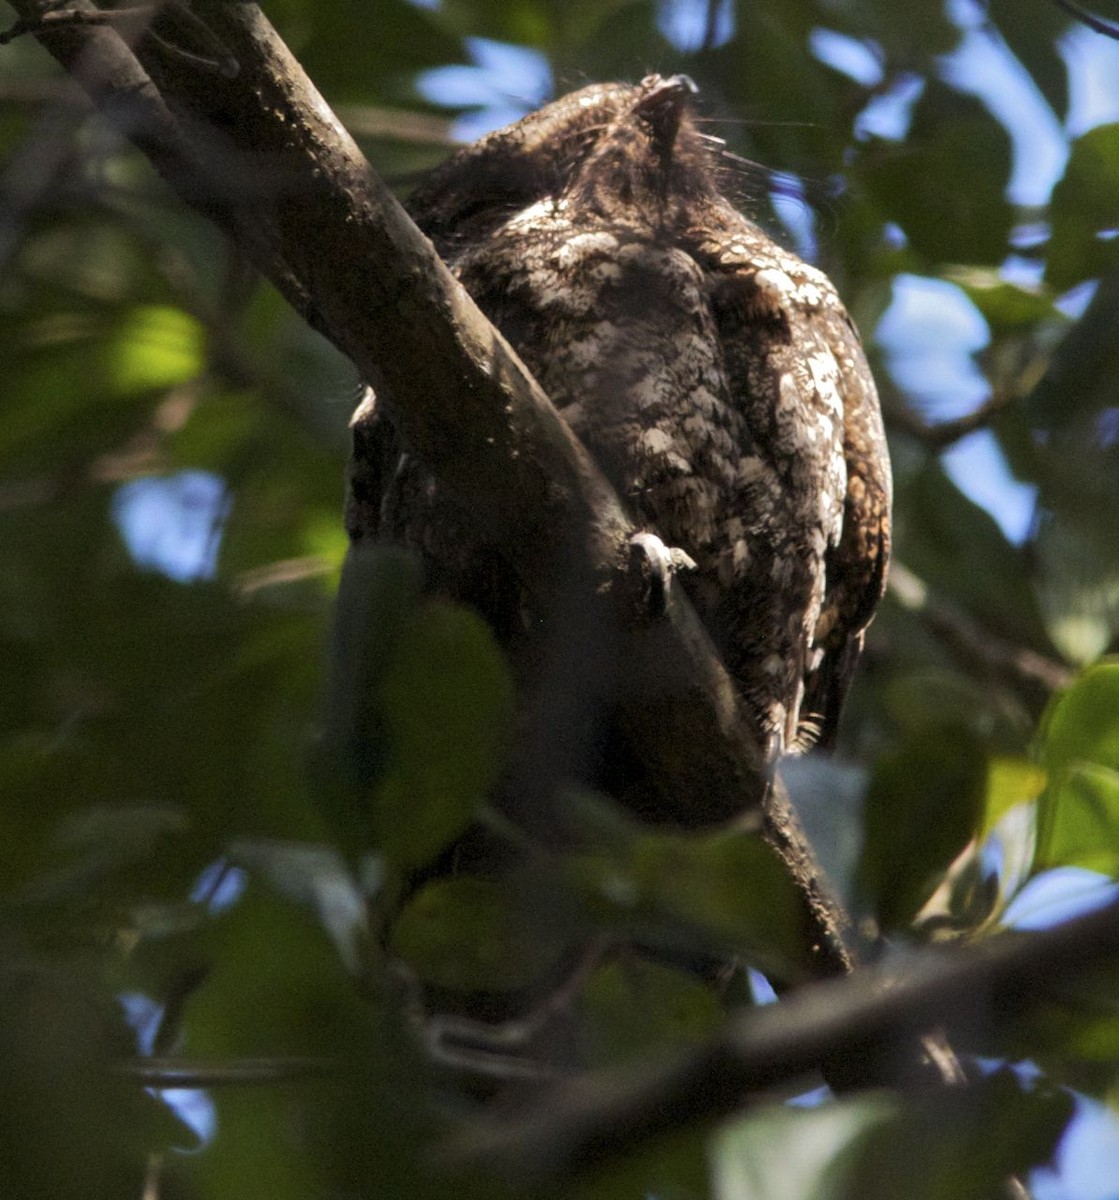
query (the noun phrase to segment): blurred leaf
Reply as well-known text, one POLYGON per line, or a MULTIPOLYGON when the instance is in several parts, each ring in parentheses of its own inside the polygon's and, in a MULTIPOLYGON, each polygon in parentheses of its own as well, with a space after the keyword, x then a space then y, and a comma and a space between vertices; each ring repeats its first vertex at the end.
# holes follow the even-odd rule
POLYGON ((150 867, 153 858, 162 865, 163 854, 156 860, 157 851, 166 851, 166 841, 176 842, 173 852, 182 853, 183 840, 181 836, 190 826, 186 814, 178 808, 151 806, 110 807, 104 804, 74 810, 55 827, 50 843, 45 868, 25 892, 37 901, 86 900, 93 894, 109 895, 111 878, 137 865, 150 867))
POLYGON ((801 902, 781 862, 760 835, 731 832, 696 839, 655 834, 642 835, 636 847, 634 870, 636 886, 667 914, 675 915, 731 945, 761 953, 766 963, 803 963, 810 949, 804 945, 801 902))
POLYGON ((1119 216, 1114 199, 1119 192, 1119 123, 1096 127, 1074 140, 1065 173, 1054 189, 1050 208, 1051 230, 1045 278, 1056 290, 1064 290, 1085 279, 1095 278, 1119 266, 1119 216))
POLYGON ((902 1194, 911 1200, 987 1200, 999 1190, 1008 1175, 1048 1161, 1072 1112, 1072 1101, 1060 1092, 1024 1089, 1009 1072, 1001 1072, 961 1089, 903 1101, 883 1095, 828 1101, 819 1107, 762 1110, 728 1128, 713 1144, 713 1169, 718 1200, 894 1200, 902 1194))
POLYGON ((361 0, 335 0, 328 6, 313 6, 304 25, 306 33, 297 48, 300 61, 317 86, 334 103, 415 101, 410 84, 413 73, 419 69, 463 61, 461 42, 443 32, 445 24, 440 15, 402 0, 378 0, 375 17, 361 0), (364 31, 364 36, 355 36, 355 31, 364 31))
POLYGON ((899 540, 904 547, 905 564, 924 580, 970 610, 985 626, 1006 640, 1045 650, 1049 643, 1034 595, 1024 552, 1011 545, 991 515, 964 495, 934 460, 910 477, 899 477, 896 510, 899 540))
POLYGON ((323 928, 331 938, 341 960, 350 972, 357 975, 364 965, 363 949, 369 935, 366 907, 353 879, 338 854, 328 847, 284 842, 259 840, 234 842, 229 846, 229 862, 243 866, 268 879, 271 885, 283 895, 316 911, 323 928))
POLYGON ((1073 1111, 1073 1101, 1067 1094, 1042 1084, 1032 1088, 1020 1082, 1006 1067, 964 1088, 913 1098, 894 1120, 871 1128, 855 1155, 856 1162, 850 1194, 864 1200, 894 1200, 900 1193, 915 1200, 987 1200, 1005 1186, 1006 1178, 1050 1161, 1073 1111))
POLYGON ((1027 759, 992 756, 987 765, 986 798, 981 836, 985 836, 1015 807, 1035 803, 1046 783, 1046 772, 1027 759))
POLYGON ((372 847, 372 833, 365 809, 365 792, 383 768, 386 751, 383 714, 379 702, 379 686, 422 593, 422 569, 417 557, 404 549, 355 544, 344 561, 336 602, 325 700, 324 727, 314 760, 323 800, 338 831, 345 851, 353 857, 372 847))
POLYGON ((184 1022, 185 1044, 191 1053, 214 1059, 293 1054, 334 1056, 352 1034, 369 1020, 369 1015, 323 928, 310 910, 253 879, 240 900, 211 920, 201 939, 192 938, 192 955, 209 966, 204 985, 188 1000, 184 1022))
POLYGON ((1119 1007, 1115 956, 1105 956, 1090 972, 1065 977, 1047 982, 1045 1002, 1032 1006, 1016 1021, 995 1029, 982 1051, 1014 1059, 1028 1057, 1054 1082, 1109 1102, 1119 1081, 1119 1007))
POLYGON ((858 25, 864 34, 882 44, 892 65, 913 68, 919 63, 952 50, 960 41, 960 31, 945 8, 934 0, 919 0, 902 8, 888 0, 856 0, 856 2, 837 5, 822 4, 823 9, 835 8, 856 21, 864 10, 873 16, 873 23, 858 25))
POLYGON ((881 757, 875 767, 865 802, 865 843, 858 876, 863 894, 872 900, 883 929, 905 928, 932 893, 953 861, 976 834, 981 818, 986 779, 986 756, 979 742, 955 729, 928 731, 925 736, 881 757))
MULTIPOLYGON (((220 1064, 231 1059, 306 1056, 323 1059, 330 1067, 324 1077, 297 1078, 278 1086, 216 1088, 210 1093, 217 1110, 216 1132, 204 1151, 182 1166, 199 1196, 260 1195, 288 1200, 331 1193, 373 1197, 382 1186, 395 1194, 423 1197, 418 1152, 431 1133, 422 1112, 426 1072, 412 1042, 391 1016, 364 1000, 309 905, 307 862, 298 863, 297 847, 277 847, 268 873, 288 891, 303 892, 301 905, 253 879, 239 901, 211 920, 202 935, 189 938, 189 955, 207 968, 204 983, 187 1000, 183 1018, 183 1045, 188 1056, 220 1064)), ((257 846, 258 863, 268 847, 257 846)))
POLYGON ((998 33, 1027 70, 1061 122, 1067 116, 1068 100, 1068 69, 1059 51, 1057 39, 1070 25, 1071 17, 1056 4, 1039 5, 1032 9, 1029 20, 1022 20, 1022 9, 1018 0, 985 0, 985 14, 997 27, 998 33))
POLYGON ((625 954, 596 970, 579 996, 582 1060, 593 1068, 638 1059, 643 1055, 698 1045, 714 1034, 723 1012, 713 989, 693 973, 625 954))
POLYGON ((949 727, 962 729, 1000 749, 1022 749, 1032 730, 1032 716, 1021 711, 1021 701, 1015 708, 1013 695, 1007 696, 992 688, 988 679, 965 676, 945 662, 943 643, 937 643, 934 666, 914 666, 904 673, 899 672, 884 690, 890 717, 902 736, 919 737, 930 728, 949 727))
POLYGON ((123 315, 104 348, 107 378, 114 391, 124 394, 161 390, 186 382, 201 372, 204 366, 204 347, 203 332, 197 321, 177 308, 149 305, 131 309, 123 315))
POLYGON ((474 613, 441 600, 420 603, 421 569, 417 557, 398 548, 355 546, 346 559, 339 592, 325 730, 315 759, 325 802, 351 857, 376 848, 398 867, 423 866, 465 829, 502 767, 513 714, 513 687, 507 666, 490 630, 474 613))
POLYGON ((956 267, 944 272, 944 277, 959 286, 974 304, 988 324, 994 337, 1034 327, 1043 320, 1051 320, 1060 316, 1054 306, 1052 297, 1037 289, 1007 282, 994 270, 956 267))
POLYGON ((495 992, 517 990, 539 982, 557 964, 565 948, 564 940, 538 916, 534 917, 520 896, 496 880, 463 876, 429 882, 412 897, 394 923, 391 938, 392 952, 405 960, 424 982, 456 992, 495 992))
POLYGON ((707 1200, 711 1193, 707 1183, 708 1172, 705 1150, 705 1130, 691 1125, 645 1142, 629 1152, 612 1155, 605 1163, 593 1170, 581 1172, 570 1193, 572 1200, 634 1200, 638 1197, 655 1197, 659 1200, 707 1200))
POLYGON ((89 970, 72 964, 6 958, 0 965, 0 1134, 0 1194, 22 1200, 117 1200, 124 1195, 140 1195, 148 1154, 174 1143, 190 1147, 196 1140, 160 1101, 115 1074, 114 1059, 130 1050, 132 1039, 118 1006, 89 970))
POLYGON ((1040 755, 1051 780, 1040 800, 1036 867, 1080 866, 1114 875, 1119 874, 1119 720, 1119 662, 1109 661, 1087 670, 1069 690, 1053 702, 1044 721, 1040 755))
POLYGON ((999 264, 1007 253, 1012 214, 1004 193, 1011 167, 1009 138, 1004 129, 979 101, 931 80, 914 108, 910 133, 903 143, 876 141, 860 153, 856 174, 874 194, 886 218, 899 224, 912 248, 927 264, 958 263, 999 264))
MULTIPOLYGON (((1100 526, 1111 523, 1106 519, 1084 520, 1077 511, 1066 511, 1060 516, 1043 514, 1034 540, 1038 598, 1052 640, 1069 663, 1089 665, 1108 649, 1119 625, 1119 547, 1111 547, 1110 529, 1106 536, 1100 526)), ((1089 501, 1089 497, 1067 498, 1079 510, 1089 501)), ((1082 468, 1081 483, 1088 483, 1091 471, 1082 468)))
MULTIPOLYGON (((1053 351, 1044 375, 1024 402, 1032 425, 1042 424, 1047 430, 1060 431, 1078 416, 1105 412, 1115 405, 1114 380, 1119 369, 1119 339, 1115 336, 1119 325, 1119 273, 1112 273, 1101 280, 1080 320, 1071 324, 1053 351)), ((1077 467, 1079 457, 1074 455, 1070 465, 1077 467)))
POLYGON ((392 862, 402 866, 421 866, 464 831, 501 770, 512 726, 514 694, 510 673, 490 629, 475 613, 442 601, 428 601, 405 630, 377 690, 384 715, 388 753, 387 771, 376 790, 378 846, 392 862))
POLYGON ((836 1100, 813 1108, 765 1107, 727 1126, 712 1139, 710 1154, 716 1200, 842 1200, 859 1194, 852 1189, 854 1165, 852 1149, 871 1130, 895 1119, 898 1102, 884 1095, 871 1095, 853 1099, 836 1100))
POLYGON ((804 938, 802 901, 774 852, 758 834, 732 831, 707 835, 640 832, 598 852, 572 856, 566 863, 567 879, 583 899, 593 922, 629 929, 641 940, 650 940, 671 949, 696 953, 741 954, 777 978, 796 978, 811 966, 812 953, 804 938))

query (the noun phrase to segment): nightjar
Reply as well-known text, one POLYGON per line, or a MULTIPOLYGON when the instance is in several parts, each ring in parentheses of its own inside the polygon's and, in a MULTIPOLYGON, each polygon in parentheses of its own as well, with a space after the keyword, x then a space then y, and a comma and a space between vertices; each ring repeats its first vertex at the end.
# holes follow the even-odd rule
MULTIPOLYGON (((830 738, 869 622, 882 593, 889 551, 890 471, 875 387, 855 329, 827 277, 769 238, 728 201, 720 142, 701 133, 692 115, 694 84, 684 76, 651 76, 637 85, 607 84, 585 87, 456 153, 419 186, 406 206, 460 281, 520 355, 629 507, 636 522, 695 562, 680 580, 719 648, 771 758, 830 738)), ((355 472, 365 524, 351 533, 404 541, 423 550, 436 586, 479 606, 505 637, 524 618, 511 570, 471 523, 470 515, 401 447, 371 398, 355 417, 355 472)))

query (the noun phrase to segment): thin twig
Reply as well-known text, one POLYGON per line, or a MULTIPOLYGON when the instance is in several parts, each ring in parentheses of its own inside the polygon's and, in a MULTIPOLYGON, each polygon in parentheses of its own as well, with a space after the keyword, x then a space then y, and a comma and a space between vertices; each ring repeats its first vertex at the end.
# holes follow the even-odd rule
POLYGON ((884 411, 888 424, 913 436, 931 449, 942 450, 952 445, 978 430, 988 427, 1017 397, 1011 390, 995 389, 987 399, 973 410, 957 418, 936 423, 928 423, 902 402, 892 404, 884 411))
POLYGON ((988 672, 1035 686, 1039 684, 1048 691, 1056 691, 1069 686, 1074 676, 1073 669, 1026 647, 1008 642, 983 628, 963 610, 934 595, 926 583, 896 559, 891 565, 889 593, 905 608, 918 614, 935 634, 972 670, 978 664, 988 672))
POLYGON ((1092 14, 1070 0, 1054 0, 1055 4, 1078 21, 1099 34, 1112 39, 1119 40, 1119 26, 1114 25, 1092 14))
POLYGON ((124 1061, 117 1064, 117 1073, 143 1086, 161 1089, 201 1089, 224 1086, 241 1086, 297 1082, 330 1074, 340 1069, 342 1064, 326 1058, 294 1057, 249 1058, 220 1062, 202 1063, 176 1058, 156 1056, 124 1061))

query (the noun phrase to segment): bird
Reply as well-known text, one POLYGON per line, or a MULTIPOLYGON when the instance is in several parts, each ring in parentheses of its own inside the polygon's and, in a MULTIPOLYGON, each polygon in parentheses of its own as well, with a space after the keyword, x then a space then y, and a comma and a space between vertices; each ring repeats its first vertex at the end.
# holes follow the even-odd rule
MULTIPOLYGON (((635 84, 599 83, 579 89, 456 152, 421 182, 404 205, 462 285, 517 352, 612 484, 636 521, 688 564, 678 578, 726 663, 768 761, 834 742, 839 712, 885 583, 890 550, 890 465, 875 385, 857 332, 830 279, 769 236, 729 200, 733 176, 723 143, 704 132, 696 111, 697 87, 687 76, 652 74, 635 84)), ((503 639, 516 638, 524 604, 511 570, 460 505, 398 440, 389 419, 371 398, 355 423, 355 511, 373 515, 376 535, 418 548, 436 587, 481 609, 503 639)))

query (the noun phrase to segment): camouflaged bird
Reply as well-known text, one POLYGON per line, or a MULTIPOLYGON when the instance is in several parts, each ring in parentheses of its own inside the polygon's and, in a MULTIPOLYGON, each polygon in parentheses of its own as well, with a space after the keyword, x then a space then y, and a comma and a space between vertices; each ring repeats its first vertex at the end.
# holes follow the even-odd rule
MULTIPOLYGON (((681 581, 720 649, 771 757, 830 738, 866 629, 882 593, 889 550, 890 472, 876 392, 856 331, 827 277, 778 245, 733 207, 721 190, 728 177, 719 141, 700 132, 690 114, 695 86, 684 76, 650 76, 636 86, 603 83, 577 91, 454 154, 417 189, 406 206, 468 292, 521 356, 642 525, 695 562, 681 581)), ((355 419, 355 479, 364 511, 374 508, 378 535, 421 547, 439 587, 479 605, 499 628, 516 620, 517 589, 497 547, 489 546, 420 464, 401 454, 390 430, 369 401, 355 419)))

